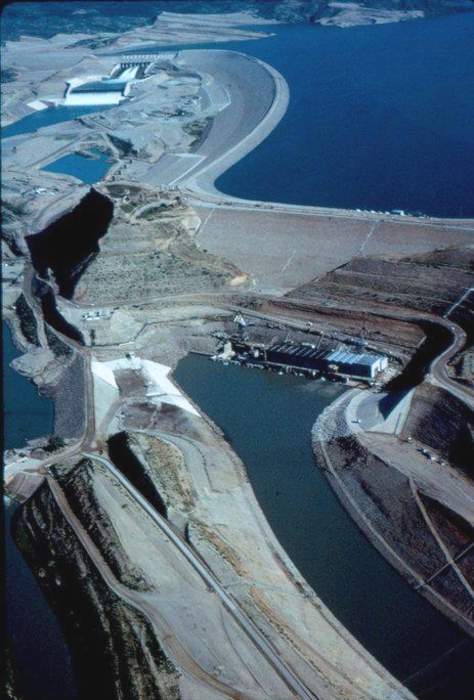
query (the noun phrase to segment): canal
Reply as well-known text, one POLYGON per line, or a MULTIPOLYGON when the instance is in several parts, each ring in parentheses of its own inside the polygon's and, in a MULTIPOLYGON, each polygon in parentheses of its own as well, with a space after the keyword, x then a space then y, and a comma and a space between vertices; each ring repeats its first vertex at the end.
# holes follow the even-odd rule
POLYGON ((257 498, 276 536, 306 580, 336 616, 368 650, 400 680, 407 681, 419 697, 431 700, 468 700, 474 679, 472 668, 473 642, 419 595, 414 592, 368 541, 346 513, 314 459, 310 441, 310 431, 319 413, 343 391, 341 385, 209 362, 204 356, 190 355, 179 363, 173 376, 182 388, 224 432, 228 440, 244 463, 257 498))

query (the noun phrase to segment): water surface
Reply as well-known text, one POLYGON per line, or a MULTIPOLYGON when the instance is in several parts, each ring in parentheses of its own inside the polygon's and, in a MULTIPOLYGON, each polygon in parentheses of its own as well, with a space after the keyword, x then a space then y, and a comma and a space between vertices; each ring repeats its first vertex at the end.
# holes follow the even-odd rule
MULTIPOLYGON (((474 42, 474 14, 466 13, 400 23, 344 29, 298 24, 271 27, 276 36, 254 41, 196 44, 192 48, 231 49, 250 54, 272 65, 283 74, 290 87, 290 106, 284 118, 264 142, 219 178, 216 184, 225 193, 244 198, 295 204, 389 211, 396 209, 444 217, 474 217, 474 42)), ((59 107, 32 114, 2 130, 2 137, 23 133, 93 111, 99 111, 97 107, 59 107)), ((155 47, 146 50, 181 49, 191 46, 155 47)))
POLYGON ((111 166, 111 162, 107 155, 98 151, 94 151, 96 157, 92 158, 86 157, 77 153, 68 154, 47 165, 42 169, 46 171, 74 176, 86 184, 94 184, 102 180, 111 166))
POLYGON ((76 119, 82 116, 96 112, 100 112, 111 107, 106 105, 94 106, 65 106, 51 107, 41 110, 36 111, 1 129, 1 139, 23 134, 32 133, 41 128, 76 119))
POLYGON ((157 46, 146 49, 159 51, 184 48, 230 49, 254 56, 272 65, 285 77, 290 89, 290 103, 287 113, 265 141, 221 176, 215 184, 224 193, 247 199, 295 204, 384 211, 399 209, 409 212, 446 217, 469 217, 474 215, 474 26, 474 14, 454 14, 448 16, 390 24, 355 27, 348 29, 299 24, 270 27, 274 37, 257 40, 168 47, 157 46))
POLYGON ((464 14, 385 25, 357 27, 346 30, 300 25, 289 25, 276 30, 276 37, 233 47, 268 62, 282 73, 290 86, 290 106, 283 120, 263 143, 218 179, 217 186, 224 192, 244 198, 300 204, 383 211, 398 209, 445 217, 466 217, 474 214, 474 14, 464 14))
POLYGON ((344 390, 338 385, 214 363, 201 356, 190 355, 179 363, 174 375, 178 383, 223 431, 244 463, 257 498, 275 534, 303 576, 336 616, 372 654, 398 678, 404 680, 418 672, 414 689, 427 688, 433 683, 434 690, 419 696, 433 700, 467 700, 474 678, 471 661, 474 654, 474 643, 409 586, 368 541, 342 507, 321 470, 316 467, 310 443, 310 431, 318 414, 344 390))
POLYGON ((4 445, 6 449, 25 446, 27 440, 49 435, 53 429, 53 400, 40 395, 36 386, 13 369, 9 364, 22 353, 14 345, 8 324, 4 321, 2 325, 3 339, 3 373, 4 445))
POLYGON ((34 576, 14 542, 11 531, 12 519, 18 506, 7 498, 4 498, 5 595, 8 603, 5 607, 5 630, 11 647, 14 660, 19 672, 19 681, 24 700, 75 700, 77 695, 69 652, 57 619, 48 604, 34 576))

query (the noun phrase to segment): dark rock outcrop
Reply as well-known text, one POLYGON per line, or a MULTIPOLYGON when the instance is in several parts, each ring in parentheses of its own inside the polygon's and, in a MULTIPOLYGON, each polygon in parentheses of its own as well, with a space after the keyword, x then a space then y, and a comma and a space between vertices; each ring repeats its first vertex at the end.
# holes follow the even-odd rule
POLYGON ((180 696, 177 671, 163 653, 149 623, 139 612, 122 601, 108 588, 80 544, 56 503, 47 484, 45 482, 26 503, 17 511, 13 528, 15 539, 28 563, 38 578, 50 604, 57 614, 69 643, 78 682, 80 700, 99 697, 103 700, 150 700, 178 700, 180 696))
POLYGON ((73 210, 57 219, 42 231, 26 238, 34 267, 40 277, 47 278, 51 269, 61 295, 66 298, 72 298, 75 287, 83 271, 99 251, 98 242, 106 233, 113 216, 113 204, 110 199, 91 188, 90 192, 85 196, 73 210))

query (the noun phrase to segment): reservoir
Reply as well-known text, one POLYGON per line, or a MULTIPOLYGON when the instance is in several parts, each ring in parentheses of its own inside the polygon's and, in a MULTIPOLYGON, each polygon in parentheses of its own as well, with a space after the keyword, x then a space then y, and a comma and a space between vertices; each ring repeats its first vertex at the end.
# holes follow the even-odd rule
POLYGON ((280 123, 264 142, 218 179, 216 185, 222 192, 247 199, 344 208, 390 211, 396 209, 443 217, 469 217, 474 215, 472 184, 474 180, 474 14, 455 14, 432 19, 344 29, 298 24, 266 29, 276 32, 273 38, 232 44, 234 49, 253 55, 275 67, 287 80, 290 90, 289 109, 280 123))
MULTIPOLYGON (((271 65, 283 75, 289 85, 290 101, 287 113, 265 141, 216 180, 216 187, 224 193, 246 199, 303 205, 383 211, 402 210, 407 212, 443 217, 470 217, 474 215, 472 184, 474 180, 474 13, 460 13, 434 18, 387 24, 353 27, 344 29, 307 24, 273 25, 262 28, 275 35, 266 39, 166 47, 177 50, 185 48, 228 49, 251 55, 271 65)), ((164 47, 155 45, 146 50, 162 51, 164 47)))
MULTIPOLYGON (((285 77, 290 89, 290 103, 287 113, 266 140, 218 179, 216 185, 223 193, 247 199, 329 207, 390 211, 396 209, 442 217, 474 217, 472 186, 474 179, 474 74, 474 13, 459 13, 430 19, 345 29, 299 24, 264 27, 275 36, 259 40, 166 47, 167 50, 189 48, 230 49, 254 56, 272 65, 285 77)), ((96 107, 57 107, 36 112, 1 130, 3 137, 32 132, 38 128, 100 110, 96 107)), ((72 167, 84 171, 95 166, 74 161, 72 167)), ((153 46, 146 51, 162 51, 164 46, 153 46)))
POLYGON ((367 540, 343 508, 322 472, 315 463, 310 441, 310 431, 319 413, 343 391, 340 385, 213 363, 203 356, 190 355, 179 363, 173 376, 182 388, 221 429, 244 463, 255 494, 275 534, 303 576, 334 614, 375 657, 422 698, 433 700, 467 700, 472 690, 474 643, 412 589, 367 540))

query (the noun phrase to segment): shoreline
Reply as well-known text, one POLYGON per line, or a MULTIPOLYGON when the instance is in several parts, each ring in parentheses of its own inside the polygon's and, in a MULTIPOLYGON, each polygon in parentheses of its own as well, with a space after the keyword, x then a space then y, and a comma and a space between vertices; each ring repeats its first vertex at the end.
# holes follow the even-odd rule
MULTIPOLYGON (((197 53, 203 54, 224 53, 236 54, 258 65, 269 74, 273 82, 273 99, 262 120, 236 144, 209 163, 196 166, 197 172, 188 177, 186 173, 176 181, 191 204, 206 207, 238 207, 238 209, 298 213, 304 215, 332 216, 352 219, 387 221, 405 224, 450 226, 458 228, 463 226, 474 227, 474 217, 439 217, 428 215, 395 214, 391 212, 384 212, 352 209, 341 207, 329 207, 321 205, 304 205, 281 202, 246 199, 225 193, 214 185, 217 179, 261 144, 272 132, 284 117, 288 109, 290 98, 290 88, 283 75, 269 64, 257 58, 238 51, 214 48, 185 50, 178 52, 182 54, 197 53)), ((201 144, 193 153, 199 155, 200 151, 205 149, 212 130, 219 127, 218 114, 201 144)))
MULTIPOLYGON (((273 83, 273 95, 272 100, 262 119, 255 125, 253 129, 228 150, 203 167, 199 168, 197 173, 184 180, 185 186, 198 194, 206 195, 223 196, 233 201, 248 202, 243 200, 226 195, 215 187, 215 181, 226 171, 256 148, 275 128, 287 112, 290 98, 290 89, 284 77, 273 67, 257 58, 238 52, 232 52, 254 63, 264 70, 270 77, 273 83)), ((210 133, 203 142, 202 146, 206 146, 210 133)), ((210 132, 216 127, 213 123, 210 132)), ((201 50, 206 53, 210 50, 201 50)), ((213 49, 214 54, 218 51, 213 49)))
POLYGON ((374 527, 368 519, 353 496, 349 493, 343 481, 337 472, 324 446, 324 440, 317 433, 325 430, 325 421, 330 420, 334 422, 334 412, 340 408, 340 404, 345 404, 349 397, 349 391, 339 397, 327 407, 314 423, 311 433, 312 446, 314 457, 322 463, 321 468, 341 504, 353 522, 376 550, 396 571, 404 580, 414 593, 423 597, 454 624, 474 640, 474 631, 472 625, 467 625, 462 617, 455 608, 428 585, 425 585, 422 576, 417 572, 386 542, 384 538, 374 527))
MULTIPOLYGON (((387 220, 419 225, 429 225, 434 222, 430 219, 426 221, 417 217, 402 217, 371 212, 359 213, 352 210, 329 210, 319 207, 301 207, 297 205, 290 205, 254 202, 231 197, 220 193, 214 185, 218 177, 255 148, 270 134, 286 113, 289 101, 289 88, 283 77, 270 66, 258 60, 236 52, 227 52, 244 58, 266 71, 273 82, 273 90, 270 103, 258 123, 226 151, 215 157, 207 156, 195 166, 196 173, 192 174, 192 168, 176 179, 184 184, 183 193, 188 188, 192 196, 202 197, 204 202, 210 202, 207 206, 231 206, 264 211, 298 211, 309 215, 320 214, 325 212, 335 216, 365 219, 384 216, 387 220), (219 199, 225 198, 224 204, 220 203, 219 199), (213 202, 217 197, 219 202, 213 202)), ((322 604, 319 611, 323 619, 327 610, 329 614, 328 624, 335 622, 334 628, 345 643, 352 647, 354 638, 333 615, 331 611, 322 604)), ((359 654, 363 662, 384 681, 394 677, 376 661, 374 666, 371 665, 372 655, 362 646, 359 654)), ((252 489, 247 503, 249 508, 255 507, 254 517, 260 521, 261 529, 270 528, 252 489)), ((209 145, 212 136, 220 127, 219 113, 212 123, 206 137, 196 150, 197 155, 209 145)), ((453 223, 452 227, 459 230, 463 226, 469 225, 470 220, 461 220, 461 223, 453 223)), ((207 59, 213 58, 208 54, 217 54, 216 50, 198 50, 207 59)), ((233 447, 226 442, 221 449, 233 455, 233 447)), ((296 568, 284 551, 283 562, 289 561, 288 569, 296 568)), ((443 227, 450 220, 439 219, 434 221, 443 227)), ((82 381, 86 380, 86 366, 81 374, 82 381)), ((273 554, 274 544, 270 537, 269 548, 273 554)), ((67 391, 62 381, 59 391, 67 391)), ((222 112, 232 112, 232 105, 222 112)), ((357 639, 354 652, 359 652, 357 639)), ((138 177, 134 184, 142 184, 138 177)), ((115 347, 114 352, 120 352, 120 347, 115 347)), ((55 396, 54 406, 59 397, 55 396)), ((108 182, 106 177, 100 182, 108 182)), ((269 617, 264 620, 270 624, 269 617)), ((84 362, 82 352, 80 356, 84 362)), ((229 117, 235 115, 225 114, 229 117)), ((405 695, 410 695, 408 690, 405 695)))

